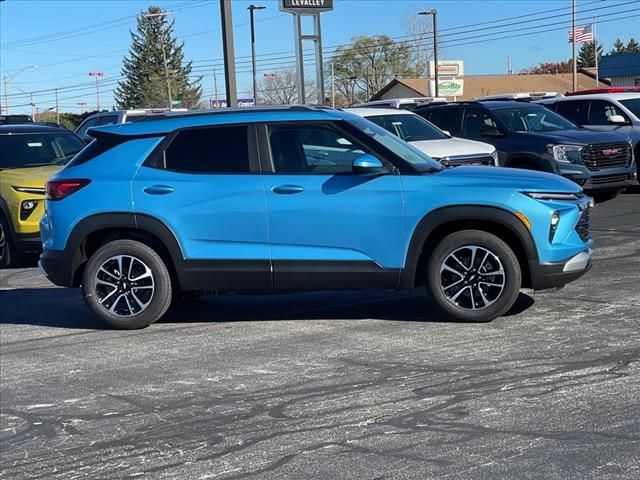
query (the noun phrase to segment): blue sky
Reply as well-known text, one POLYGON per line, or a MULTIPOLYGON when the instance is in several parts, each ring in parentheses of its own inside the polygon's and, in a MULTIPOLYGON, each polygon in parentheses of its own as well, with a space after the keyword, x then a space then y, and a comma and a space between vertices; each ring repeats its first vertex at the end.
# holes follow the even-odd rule
MULTIPOLYGON (((89 71, 102 71, 101 104, 109 108, 113 103, 112 91, 120 73, 121 62, 130 45, 129 29, 135 29, 135 14, 153 4, 172 11, 177 36, 185 42, 185 58, 194 61, 194 71, 203 76, 204 97, 212 97, 214 89, 213 70, 217 72, 219 95, 223 97, 222 46, 218 0, 161 0, 151 1, 129 0, 6 0, 0 4, 0 66, 2 76, 11 75, 21 68, 36 64, 38 68, 25 70, 12 80, 9 87, 11 113, 28 112, 28 95, 20 92, 34 92, 34 103, 41 109, 54 106, 54 93, 37 91, 59 88, 61 110, 79 112, 78 102, 87 102, 87 108, 95 107, 96 97, 89 71)), ((335 10, 322 16, 323 42, 326 51, 337 45, 348 43, 352 36, 384 34, 394 37, 406 35, 405 21, 424 8, 438 9, 438 25, 442 44, 441 59, 465 60, 465 74, 505 73, 509 55, 515 72, 543 61, 558 61, 570 58, 571 50, 566 37, 571 20, 571 0, 334 0, 335 10)), ((251 87, 249 31, 247 5, 252 4, 267 6, 266 10, 256 12, 258 76, 282 66, 292 65, 294 45, 292 17, 279 11, 277 0, 233 0, 233 17, 239 92, 244 97, 251 87)), ((616 38, 640 38, 640 2, 627 0, 578 0, 578 24, 588 23, 594 14, 598 17, 597 37, 607 51, 616 38)))

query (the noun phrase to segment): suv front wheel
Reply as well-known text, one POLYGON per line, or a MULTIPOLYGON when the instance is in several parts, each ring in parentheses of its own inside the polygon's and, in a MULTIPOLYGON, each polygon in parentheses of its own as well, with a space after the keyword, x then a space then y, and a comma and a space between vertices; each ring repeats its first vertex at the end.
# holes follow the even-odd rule
POLYGON ((162 317, 171 304, 172 292, 171 280, 167 267, 159 255, 145 244, 131 240, 115 240, 100 247, 90 258, 83 273, 82 286, 86 303, 92 311, 110 326, 120 329, 133 329, 144 328, 162 317))
POLYGON ((432 253, 427 263, 426 282, 428 293, 440 309, 450 317, 460 321, 477 322, 491 321, 507 312, 513 305, 519 293, 522 280, 519 262, 513 251, 503 240, 488 232, 476 230, 466 230, 450 234, 441 241, 432 253))

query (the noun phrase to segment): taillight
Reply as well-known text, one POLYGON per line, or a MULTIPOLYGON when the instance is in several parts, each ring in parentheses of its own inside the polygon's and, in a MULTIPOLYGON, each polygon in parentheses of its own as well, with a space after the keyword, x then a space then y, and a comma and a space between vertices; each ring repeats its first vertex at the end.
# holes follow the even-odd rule
POLYGON ((50 200, 61 200, 80 190, 92 181, 88 179, 68 179, 64 180, 51 180, 46 183, 46 198, 50 200))

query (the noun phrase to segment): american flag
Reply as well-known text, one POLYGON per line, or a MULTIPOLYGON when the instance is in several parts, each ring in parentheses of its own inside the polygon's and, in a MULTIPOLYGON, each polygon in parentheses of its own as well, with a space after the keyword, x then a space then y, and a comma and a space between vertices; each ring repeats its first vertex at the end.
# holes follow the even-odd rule
MULTIPOLYGON (((575 38, 577 43, 590 43, 594 41, 592 26, 592 24, 587 24, 589 25, 576 27, 576 31, 575 38)), ((573 31, 574 30, 570 30, 568 38, 569 43, 572 43, 573 31)))

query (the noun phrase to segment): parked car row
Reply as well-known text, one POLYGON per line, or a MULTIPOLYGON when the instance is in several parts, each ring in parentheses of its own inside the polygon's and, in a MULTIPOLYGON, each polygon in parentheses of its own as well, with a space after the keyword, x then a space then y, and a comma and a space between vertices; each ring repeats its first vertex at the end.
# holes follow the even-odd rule
MULTIPOLYGON (((89 117, 77 130, 90 144, 64 129, 32 124, 0 127, 3 169, 0 233, 0 267, 10 266, 25 252, 38 251, 43 240, 42 271, 57 285, 82 287, 90 310, 117 328, 141 328, 161 318, 173 298, 198 291, 276 291, 348 288, 413 288, 424 285, 441 311, 456 319, 482 321, 497 317, 511 307, 521 286, 541 289, 565 285, 588 270, 591 258, 589 224, 591 201, 582 190, 602 201, 624 189, 636 175, 631 132, 583 129, 552 110, 572 97, 550 97, 550 108, 531 101, 482 100, 466 102, 415 101, 373 107, 364 105, 343 112, 323 107, 244 108, 194 112, 162 110, 105 112, 89 117)), ((621 100, 624 109, 606 111, 617 125, 621 111, 631 120, 639 94, 621 100)), ((587 120, 598 105, 586 95, 587 120)))

